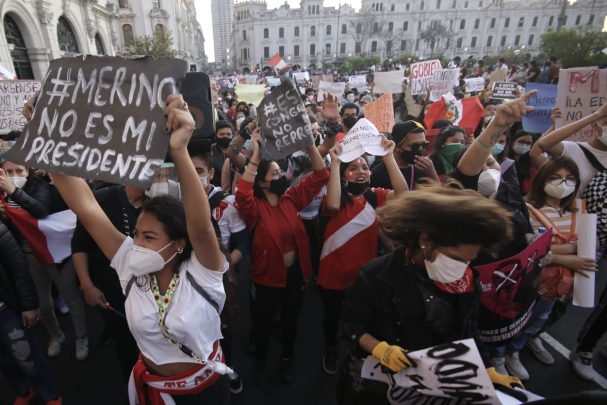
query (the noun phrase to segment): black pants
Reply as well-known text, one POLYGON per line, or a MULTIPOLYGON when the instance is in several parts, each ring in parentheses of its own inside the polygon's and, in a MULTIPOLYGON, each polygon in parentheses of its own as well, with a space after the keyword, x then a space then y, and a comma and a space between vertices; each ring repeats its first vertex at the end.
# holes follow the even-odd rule
POLYGON ((321 244, 317 232, 317 218, 308 220, 304 219, 303 222, 305 227, 309 242, 310 250, 310 257, 312 265, 313 272, 317 277, 318 273, 321 251, 321 244))
POLYGON ((607 285, 602 293, 599 303, 587 320, 578 337, 578 346, 581 351, 592 352, 598 342, 607 330, 607 285))
POLYGON ((333 349, 337 347, 338 343, 338 329, 345 295, 345 291, 326 289, 319 286, 318 289, 322 303, 324 312, 323 325, 324 330, 325 346, 328 349, 333 349))
POLYGON ((265 362, 267 350, 272 333, 275 315, 280 307, 281 311, 281 320, 283 335, 282 357, 286 359, 292 359, 297 331, 297 325, 303 297, 304 282, 302 271, 298 262, 287 268, 287 279, 285 287, 280 288, 268 287, 251 281, 250 296, 256 347, 256 355, 258 360, 265 362))

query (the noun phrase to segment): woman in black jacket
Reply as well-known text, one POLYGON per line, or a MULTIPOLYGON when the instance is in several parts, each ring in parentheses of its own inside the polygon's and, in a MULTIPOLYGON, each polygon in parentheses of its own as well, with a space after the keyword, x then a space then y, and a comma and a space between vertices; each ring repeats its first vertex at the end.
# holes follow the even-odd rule
POLYGON ((28 270, 27 262, 19 246, 6 226, 0 223, 0 287, 0 369, 17 395, 15 403, 28 403, 34 396, 34 392, 30 387, 30 381, 45 404, 61 404, 50 366, 39 351, 36 335, 33 328, 37 321, 38 297, 31 277, 28 270))

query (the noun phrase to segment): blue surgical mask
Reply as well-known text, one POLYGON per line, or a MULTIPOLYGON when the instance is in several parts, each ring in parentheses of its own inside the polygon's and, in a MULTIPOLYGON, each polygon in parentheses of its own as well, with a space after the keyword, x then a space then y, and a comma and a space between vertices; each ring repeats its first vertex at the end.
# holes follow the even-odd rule
POLYGON ((502 153, 504 150, 505 146, 501 144, 495 144, 492 150, 492 154, 494 155, 498 155, 502 153))

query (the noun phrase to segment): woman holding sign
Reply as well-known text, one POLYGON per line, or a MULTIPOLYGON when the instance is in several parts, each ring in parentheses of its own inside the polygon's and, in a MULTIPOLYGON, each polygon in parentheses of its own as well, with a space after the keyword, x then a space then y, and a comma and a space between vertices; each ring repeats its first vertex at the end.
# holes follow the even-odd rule
POLYGON ((379 225, 376 218, 375 209, 384 205, 385 203, 408 191, 408 185, 394 158, 395 143, 382 136, 382 146, 388 153, 382 158, 394 189, 369 188, 371 173, 365 154, 349 162, 342 162, 339 157, 342 151, 341 143, 330 150, 331 162, 331 172, 327 193, 321 204, 320 215, 319 233, 323 244, 317 281, 324 311, 325 355, 323 359, 323 369, 329 374, 336 374, 338 366, 337 352, 338 346, 338 328, 346 287, 355 280, 359 268, 377 256, 377 249, 379 233, 379 225))
POLYGON ((167 122, 165 132, 171 132, 169 152, 175 165, 181 186, 182 202, 168 195, 150 199, 145 204, 136 225, 133 239, 117 231, 99 206, 90 190, 82 180, 69 176, 54 174, 53 179, 69 207, 77 214, 81 222, 107 257, 118 274, 126 297, 125 308, 130 329, 141 351, 141 356, 134 368, 129 385, 130 404, 200 403, 228 404, 230 400, 229 379, 224 374, 231 371, 225 366, 219 341, 222 337, 219 314, 225 301, 222 277, 229 264, 221 252, 212 223, 208 200, 199 177, 190 159, 186 148, 194 129, 194 121, 181 95, 171 95, 168 99, 166 111, 167 122))
POLYGON ((292 364, 298 319, 302 301, 305 281, 312 271, 308 239, 303 221, 298 213, 312 202, 327 182, 329 174, 322 158, 314 144, 306 148, 313 168, 313 173, 298 184, 288 189, 288 180, 276 162, 261 158, 260 145, 263 141, 259 126, 252 134, 253 153, 236 188, 236 206, 246 223, 252 237, 251 260, 251 304, 256 350, 256 383, 261 386, 266 383, 266 353, 272 333, 275 312, 280 308, 283 332, 281 371, 283 381, 288 384, 293 380, 292 364))

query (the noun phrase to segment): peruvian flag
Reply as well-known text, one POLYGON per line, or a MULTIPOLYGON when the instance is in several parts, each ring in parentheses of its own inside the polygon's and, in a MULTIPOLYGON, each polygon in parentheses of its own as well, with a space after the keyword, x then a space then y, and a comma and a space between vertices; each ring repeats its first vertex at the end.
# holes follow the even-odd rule
POLYGON ((5 211, 14 224, 24 237, 31 248, 34 255, 39 262, 46 265, 62 262, 71 255, 71 241, 76 225, 76 216, 71 210, 67 210, 52 214, 42 219, 36 219, 24 209, 20 208, 13 208, 3 201, 5 211))
POLYGON ((6 66, 1 63, 0 64, 0 80, 18 80, 18 79, 6 66))
POLYGON ((478 97, 472 97, 465 99, 459 100, 450 93, 448 93, 432 104, 424 117, 424 123, 426 128, 431 128, 435 121, 440 120, 448 120, 455 126, 467 128, 476 128, 484 114, 484 109, 478 97))
POLYGON ((276 69, 281 70, 287 67, 287 63, 283 60, 279 53, 277 53, 270 59, 268 63, 273 67, 276 69))

